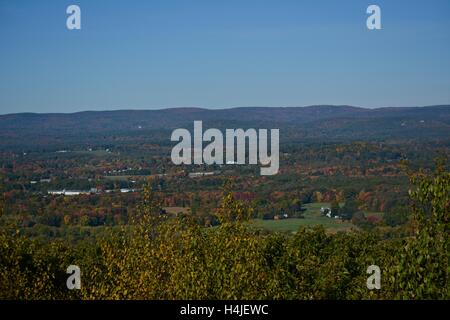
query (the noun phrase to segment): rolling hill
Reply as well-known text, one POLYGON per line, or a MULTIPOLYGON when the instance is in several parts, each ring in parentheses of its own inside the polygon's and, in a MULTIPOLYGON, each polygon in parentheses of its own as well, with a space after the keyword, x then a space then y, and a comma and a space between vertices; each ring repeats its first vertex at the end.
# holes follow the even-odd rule
POLYGON ((101 137, 105 143, 111 143, 112 137, 122 136, 135 137, 142 136, 159 141, 169 140, 168 132, 176 128, 192 128, 193 120, 202 120, 205 128, 210 127, 223 128, 278 128, 282 131, 281 138, 289 136, 290 141, 355 140, 437 139, 446 142, 450 136, 450 105, 418 107, 368 109, 359 107, 322 105, 303 107, 246 107, 215 110, 196 108, 182 108, 149 110, 90 111, 66 114, 62 113, 41 114, 35 113, 24 113, 0 115, 0 149, 61 146, 65 143, 91 143, 101 137))

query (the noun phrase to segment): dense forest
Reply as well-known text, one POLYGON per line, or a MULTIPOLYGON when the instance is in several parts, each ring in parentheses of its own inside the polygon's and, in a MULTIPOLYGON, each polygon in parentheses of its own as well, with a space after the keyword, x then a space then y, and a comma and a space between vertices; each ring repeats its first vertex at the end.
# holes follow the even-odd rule
POLYGON ((72 244, 62 240, 44 241, 24 236, 16 224, 2 225, 0 237, 0 294, 3 299, 263 299, 450 299, 449 231, 450 174, 443 165, 438 165, 434 174, 421 172, 411 175, 410 202, 411 218, 405 228, 387 232, 380 229, 328 234, 323 227, 301 228, 295 234, 267 233, 256 230, 247 224, 253 209, 248 203, 236 199, 232 183, 225 184, 217 213, 218 227, 206 229, 201 226, 188 214, 173 216, 164 214, 160 203, 150 185, 145 186, 138 209, 130 218, 129 224, 119 228, 109 228, 96 242, 82 241, 72 244), (72 264, 80 266, 82 273, 82 290, 69 291, 66 287, 66 267, 72 264), (379 265, 382 271, 381 290, 371 291, 365 287, 367 265, 379 265))

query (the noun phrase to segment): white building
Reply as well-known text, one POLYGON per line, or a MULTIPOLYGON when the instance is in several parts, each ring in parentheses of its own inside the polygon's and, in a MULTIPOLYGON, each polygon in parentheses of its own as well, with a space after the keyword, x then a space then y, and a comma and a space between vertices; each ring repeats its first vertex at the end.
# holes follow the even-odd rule
POLYGON ((48 190, 48 192, 47 193, 51 195, 63 195, 68 196, 85 195, 89 195, 90 193, 90 191, 72 190, 68 190, 64 189, 62 190, 48 190))
POLYGON ((193 172, 188 174, 188 175, 191 179, 192 178, 207 176, 211 176, 215 174, 215 172, 193 172))

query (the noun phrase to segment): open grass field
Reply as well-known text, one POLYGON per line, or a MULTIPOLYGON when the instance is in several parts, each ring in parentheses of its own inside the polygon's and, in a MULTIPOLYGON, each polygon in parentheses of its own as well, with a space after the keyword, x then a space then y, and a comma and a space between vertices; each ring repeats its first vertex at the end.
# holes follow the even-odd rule
POLYGON ((164 207, 164 211, 165 209, 167 213, 172 214, 176 214, 181 213, 186 214, 190 213, 190 208, 184 207, 164 207))
POLYGON ((104 178, 109 180, 116 181, 127 181, 135 178, 135 176, 129 175, 117 175, 115 176, 104 176, 104 178))
POLYGON ((347 231, 353 228, 356 229, 356 226, 349 222, 343 222, 339 219, 329 218, 321 215, 320 210, 321 207, 329 207, 329 203, 311 203, 303 206, 308 210, 305 210, 304 219, 297 219, 297 218, 278 220, 266 220, 258 219, 252 220, 251 224, 256 227, 272 231, 287 232, 296 232, 300 226, 311 227, 317 225, 322 225, 330 232, 347 231))

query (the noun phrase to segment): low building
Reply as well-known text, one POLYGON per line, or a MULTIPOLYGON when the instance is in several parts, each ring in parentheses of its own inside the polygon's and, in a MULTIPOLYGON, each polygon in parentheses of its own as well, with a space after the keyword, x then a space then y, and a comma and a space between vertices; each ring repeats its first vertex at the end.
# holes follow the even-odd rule
POLYGON ((188 175, 190 178, 194 178, 206 176, 211 176, 215 174, 215 172, 191 172, 193 173, 189 173, 188 175))
POLYGON ((90 193, 90 191, 72 190, 68 190, 64 189, 62 190, 48 190, 48 192, 47 193, 51 195, 63 195, 68 196, 85 195, 89 195, 90 193))
POLYGON ((51 195, 64 195, 65 191, 66 190, 48 190, 48 192, 47 193, 51 195))

